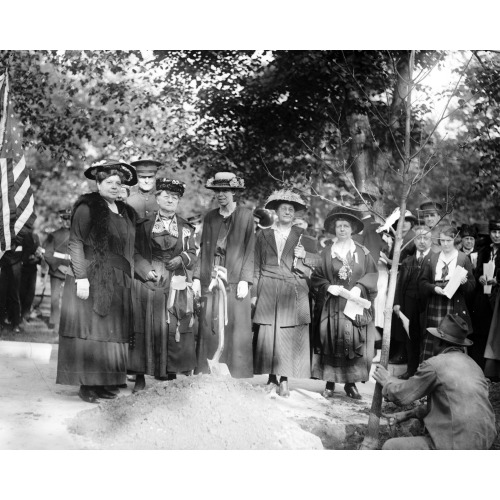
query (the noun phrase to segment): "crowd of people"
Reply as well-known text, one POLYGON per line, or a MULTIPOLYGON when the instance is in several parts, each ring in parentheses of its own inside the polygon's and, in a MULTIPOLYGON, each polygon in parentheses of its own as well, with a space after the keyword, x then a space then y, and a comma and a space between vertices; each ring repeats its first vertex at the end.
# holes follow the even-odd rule
MULTIPOLYGON (((313 378, 325 381, 323 397, 332 399, 336 384, 342 384, 347 398, 362 399, 356 384, 367 381, 381 341, 390 269, 393 265, 396 224, 385 228, 373 209, 379 200, 363 192, 361 202, 351 207, 336 206, 327 214, 321 234, 315 234, 300 216, 309 207, 298 193, 283 188, 270 194, 264 207, 252 211, 236 203, 245 188, 244 180, 232 173, 220 172, 206 182, 219 206, 201 217, 183 218, 177 214, 186 186, 182 181, 158 176, 159 161, 143 159, 129 163, 107 159, 85 168, 84 176, 96 183, 97 191, 82 195, 72 208, 60 212, 62 227, 48 236, 43 246, 52 290, 50 323, 60 332, 56 383, 79 386, 79 397, 91 403, 114 398, 128 380, 135 380, 134 393, 146 389, 146 374, 161 380, 174 380, 178 374, 227 373, 238 379, 266 373, 280 396, 289 397, 289 378, 313 378), (138 189, 132 195, 129 188, 138 184, 138 189)), ((425 202, 418 208, 418 217, 406 210, 393 313, 390 363, 407 365, 407 371, 394 381, 382 370, 377 371, 377 380, 394 399, 420 376, 438 354, 460 351, 470 362, 458 357, 456 375, 466 379, 472 371, 482 396, 483 420, 491 424, 492 410, 487 401, 486 378, 497 382, 500 376, 499 277, 500 269, 500 221, 490 220, 489 227, 449 224, 438 202, 425 202), (460 322, 461 336, 449 335, 450 323, 460 322), (451 345, 453 349, 443 349, 443 338, 451 345)), ((12 258, 18 248, 3 256, 0 293, 6 298, 1 316, 18 329, 24 311, 19 298, 9 296, 12 280, 33 283, 19 277, 35 261, 19 262, 12 258)), ((41 260, 41 254, 26 237, 26 250, 41 260)), ((418 395, 429 395, 437 383, 427 385, 418 395)), ((491 445, 492 430, 477 446, 491 445)))

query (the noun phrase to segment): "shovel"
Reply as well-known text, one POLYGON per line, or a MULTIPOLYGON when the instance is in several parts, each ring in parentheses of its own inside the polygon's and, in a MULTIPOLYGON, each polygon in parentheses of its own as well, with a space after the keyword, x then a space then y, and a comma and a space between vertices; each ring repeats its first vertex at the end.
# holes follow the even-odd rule
POLYGON ((212 359, 207 359, 209 370, 211 375, 220 376, 230 376, 230 372, 227 364, 218 362, 221 356, 224 348, 224 330, 228 320, 227 317, 227 295, 225 287, 225 281, 227 281, 227 270, 221 266, 216 266, 216 272, 209 286, 209 291, 211 291, 215 288, 217 288, 219 292, 218 310, 219 326, 219 339, 217 349, 212 359))

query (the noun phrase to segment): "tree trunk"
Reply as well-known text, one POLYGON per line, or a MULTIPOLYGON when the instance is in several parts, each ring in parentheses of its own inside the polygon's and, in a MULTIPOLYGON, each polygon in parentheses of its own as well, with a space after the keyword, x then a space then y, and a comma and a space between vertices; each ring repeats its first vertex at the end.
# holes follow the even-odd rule
MULTIPOLYGON (((411 90, 414 62, 414 51, 411 51, 409 59, 408 88, 406 95, 406 113, 405 130, 404 157, 402 158, 404 167, 402 172, 403 180, 403 186, 400 204, 401 215, 397 226, 394 255, 391 269, 385 310, 381 357, 380 364, 386 368, 388 366, 390 343, 392 316, 392 312, 397 279, 398 268, 401 252, 402 236, 402 232, 407 199, 410 192, 409 170, 411 155, 410 137, 411 127, 411 90)), ((359 449, 377 449, 382 402, 382 386, 377 383, 374 391, 367 429, 365 437, 359 449)))

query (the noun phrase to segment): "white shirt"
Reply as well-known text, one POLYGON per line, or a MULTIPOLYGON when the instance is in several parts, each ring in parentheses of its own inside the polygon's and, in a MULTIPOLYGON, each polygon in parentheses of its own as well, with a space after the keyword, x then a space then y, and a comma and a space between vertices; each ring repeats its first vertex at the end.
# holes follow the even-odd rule
POLYGON ((278 256, 278 262, 280 262, 282 253, 287 240, 291 230, 292 225, 287 229, 283 231, 276 225, 271 228, 274 230, 275 239, 277 248, 278 256))
POLYGON ((331 249, 331 253, 332 259, 336 255, 340 256, 341 258, 346 259, 347 254, 351 251, 351 255, 357 258, 356 253, 355 255, 356 250, 356 246, 353 240, 351 239, 347 242, 341 244, 338 238, 334 236, 333 243, 331 249))
POLYGON ((453 273, 457 265, 458 251, 455 249, 450 256, 446 257, 444 256, 443 252, 440 252, 438 260, 436 267, 435 277, 435 281, 442 281, 442 271, 445 264, 448 264, 448 271, 447 278, 448 280, 453 273))

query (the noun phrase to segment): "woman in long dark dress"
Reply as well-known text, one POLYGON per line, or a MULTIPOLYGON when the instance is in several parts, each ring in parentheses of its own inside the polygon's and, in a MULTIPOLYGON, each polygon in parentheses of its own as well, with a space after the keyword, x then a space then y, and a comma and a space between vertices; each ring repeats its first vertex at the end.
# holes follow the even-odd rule
POLYGON ((312 273, 311 282, 318 295, 314 315, 314 328, 312 373, 313 377, 327 381, 323 397, 332 397, 336 382, 343 383, 346 394, 353 399, 362 399, 354 383, 368 380, 374 352, 375 330, 372 319, 373 301, 377 292, 376 288, 378 276, 377 265, 366 248, 353 240, 350 236, 363 230, 363 223, 352 210, 340 207, 331 211, 325 220, 324 227, 326 231, 335 235, 332 246, 325 248, 321 254, 322 262, 312 273), (344 314, 346 299, 339 295, 342 287, 372 302, 371 313, 356 316, 355 322, 344 314))
POLYGON ((126 378, 128 341, 132 330, 131 279, 134 262, 134 249, 136 218, 135 211, 122 202, 116 201, 122 184, 133 185, 137 182, 135 168, 123 162, 114 160, 105 160, 85 169, 85 177, 96 180, 98 192, 81 195, 73 209, 68 247, 73 276, 67 275, 63 294, 56 384, 80 385, 79 395, 84 401, 95 403, 99 398, 112 399, 117 395, 107 390, 105 386, 117 386, 125 383, 126 378))
POLYGON ((129 347, 129 371, 137 373, 134 392, 145 389, 145 379, 144 374, 153 375, 157 378, 171 380, 176 378, 176 373, 193 371, 196 366, 195 340, 193 329, 193 297, 190 280, 187 271, 193 268, 196 261, 196 249, 194 239, 194 228, 184 219, 176 215, 177 206, 184 193, 185 184, 176 180, 162 178, 156 180, 156 198, 159 208, 158 212, 140 221, 137 230, 136 247, 138 251, 146 260, 138 264, 135 269, 136 276, 145 282, 153 272, 155 281, 147 281, 141 289, 140 300, 136 306, 142 309, 141 316, 145 319, 144 332, 135 332, 134 341, 129 347))
POLYGON ((281 190, 272 194, 266 204, 266 208, 276 210, 279 219, 275 225, 259 232, 255 248, 255 262, 254 285, 252 289, 252 301, 255 305, 253 322, 259 326, 257 337, 254 364, 254 374, 270 374, 269 382, 278 385, 276 374, 281 374, 278 393, 282 397, 289 397, 288 377, 303 378, 310 378, 310 359, 309 324, 311 320, 309 304, 309 276, 302 273, 308 270, 301 264, 306 264, 313 267, 320 261, 313 238, 304 236, 304 230, 293 224, 295 210, 306 210, 305 202, 296 194, 290 191, 281 190), (302 271, 298 272, 297 264, 300 260, 302 271))

